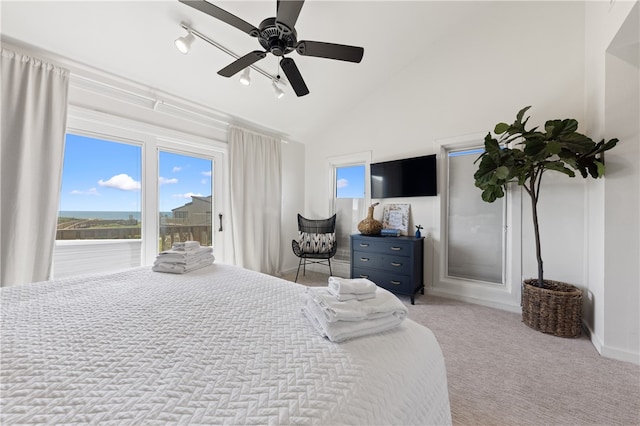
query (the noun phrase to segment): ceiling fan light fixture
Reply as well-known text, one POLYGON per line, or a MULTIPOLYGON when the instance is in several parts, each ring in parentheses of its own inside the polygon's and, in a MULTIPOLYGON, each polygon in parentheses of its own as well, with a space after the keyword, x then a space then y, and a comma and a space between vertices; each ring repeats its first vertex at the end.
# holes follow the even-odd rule
POLYGON ((186 36, 180 37, 174 41, 175 44, 178 50, 185 55, 189 53, 192 44, 195 39, 195 36, 190 32, 192 31, 188 31, 188 33, 186 36))
POLYGON ((244 70, 240 77, 239 81, 242 85, 249 86, 251 82, 250 73, 250 68, 248 67, 244 69, 244 70))
POLYGON ((272 81, 272 86, 274 89, 276 98, 279 99, 280 99, 284 96, 285 92, 278 86, 276 81, 272 81))

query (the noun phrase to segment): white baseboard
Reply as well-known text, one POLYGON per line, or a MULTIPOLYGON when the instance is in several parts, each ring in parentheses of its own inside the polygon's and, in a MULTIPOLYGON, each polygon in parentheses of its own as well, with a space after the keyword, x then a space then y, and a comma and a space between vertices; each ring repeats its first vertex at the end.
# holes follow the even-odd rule
POLYGON ((447 292, 445 292, 428 288, 425 288, 425 294, 435 296, 456 300, 488 307, 502 310, 515 313, 521 313, 521 307, 505 303, 490 301, 472 297, 464 296, 447 292))
POLYGON ((640 353, 636 353, 626 350, 605 345, 599 337, 593 331, 589 326, 589 325, 583 322, 583 325, 589 336, 591 342, 599 354, 604 357, 614 359, 620 361, 629 362, 640 366, 640 353))

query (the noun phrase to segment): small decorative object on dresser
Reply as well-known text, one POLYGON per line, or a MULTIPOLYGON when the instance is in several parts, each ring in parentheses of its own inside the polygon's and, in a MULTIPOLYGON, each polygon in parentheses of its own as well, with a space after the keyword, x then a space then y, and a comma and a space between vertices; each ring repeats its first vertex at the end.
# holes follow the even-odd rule
POLYGON ((392 292, 411 296, 411 303, 414 304, 415 294, 419 291, 424 295, 423 272, 423 238, 418 238, 411 236, 390 237, 380 236, 367 236, 354 233, 351 237, 351 278, 366 278, 372 281, 377 285, 392 292))
POLYGON ((368 209, 368 214, 366 218, 361 221, 358 225, 358 229, 362 234, 367 235, 375 235, 379 234, 383 226, 381 222, 373 218, 374 208, 380 203, 373 203, 368 209))
POLYGON ((415 238, 419 238, 421 237, 421 229, 425 229, 419 224, 414 226, 416 226, 415 238))

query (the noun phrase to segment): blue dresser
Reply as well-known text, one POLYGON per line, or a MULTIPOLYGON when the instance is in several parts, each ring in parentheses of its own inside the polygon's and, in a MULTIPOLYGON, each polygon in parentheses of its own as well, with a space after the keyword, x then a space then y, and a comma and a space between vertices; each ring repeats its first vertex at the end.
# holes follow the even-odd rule
POLYGON ((424 295, 423 270, 423 244, 424 238, 404 237, 373 236, 354 233, 351 237, 351 278, 367 278, 383 288, 395 293, 410 295, 412 305, 416 294, 419 290, 424 295))

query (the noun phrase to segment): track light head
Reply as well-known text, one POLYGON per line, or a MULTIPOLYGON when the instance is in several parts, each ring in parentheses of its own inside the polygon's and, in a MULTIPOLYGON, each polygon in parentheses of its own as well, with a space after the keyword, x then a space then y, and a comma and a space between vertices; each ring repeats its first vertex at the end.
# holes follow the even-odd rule
POLYGON ((276 80, 272 81, 272 86, 274 89, 277 100, 278 99, 282 98, 284 96, 285 92, 278 86, 276 80))
POLYGON ((190 30, 186 36, 180 37, 174 41, 175 44, 178 50, 185 55, 189 53, 192 44, 195 39, 194 35, 193 35, 190 30))
POLYGON ((249 86, 251 82, 250 73, 250 68, 248 67, 246 68, 245 68, 240 77, 239 81, 242 85, 249 86))

